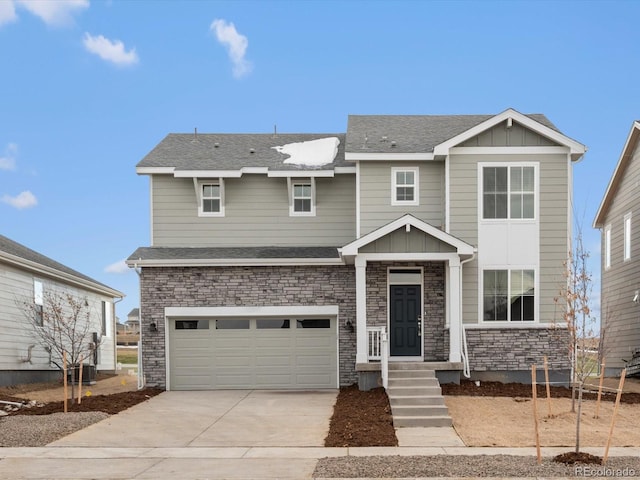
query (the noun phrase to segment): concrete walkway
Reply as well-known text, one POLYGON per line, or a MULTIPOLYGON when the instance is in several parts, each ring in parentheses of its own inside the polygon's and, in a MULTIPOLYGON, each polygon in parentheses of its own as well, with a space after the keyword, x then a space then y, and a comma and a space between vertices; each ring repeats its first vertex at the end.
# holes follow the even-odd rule
MULTIPOLYGON (((194 479, 273 479, 290 480, 311 479, 318 459, 333 456, 408 455, 494 455, 498 454, 535 456, 535 448, 466 448, 451 428, 398 429, 400 447, 323 448, 323 440, 326 435, 337 391, 302 392, 216 391, 212 392, 166 392, 117 415, 54 442, 47 447, 31 448, 0 448, 0 478, 13 480, 30 479, 64 480, 107 479, 194 479)), ((640 448, 616 448, 611 449, 610 456, 640 456, 640 448)), ((543 448, 545 457, 566 452, 568 447, 543 448)), ((590 453, 602 455, 602 449, 584 448, 590 453)))

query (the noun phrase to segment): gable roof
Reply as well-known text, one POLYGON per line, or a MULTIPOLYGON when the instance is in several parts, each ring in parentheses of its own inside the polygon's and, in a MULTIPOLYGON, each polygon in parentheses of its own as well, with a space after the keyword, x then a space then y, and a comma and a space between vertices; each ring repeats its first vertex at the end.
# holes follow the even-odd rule
POLYGON ((456 252, 461 255, 473 255, 477 249, 462 240, 409 214, 406 214, 401 217, 357 239, 341 248, 339 253, 343 256, 352 256, 357 255, 360 248, 373 242, 395 231, 400 228, 408 226, 413 227, 455 248, 456 252))
POLYGON ((171 169, 165 173, 173 173, 173 170, 184 171, 222 171, 239 170, 243 168, 265 168, 271 171, 289 171, 332 170, 336 167, 353 166, 344 162, 345 137, 344 133, 287 134, 182 134, 170 133, 136 165, 139 173, 145 173, 145 169, 156 169, 160 168, 171 169), (336 136, 340 141, 337 154, 333 163, 318 167, 301 166, 283 163, 289 155, 280 153, 273 148, 293 143, 322 139, 336 136))
POLYGON ((5 262, 36 273, 45 275, 55 277, 65 282, 70 283, 114 297, 123 298, 124 294, 58 262, 0 234, 0 262, 5 262))
POLYGON ((610 180, 605 193, 595 217, 593 224, 593 228, 603 228, 606 216, 609 207, 617 191, 619 185, 624 175, 625 170, 633 158, 633 154, 637 146, 640 139, 640 120, 635 120, 632 126, 615 169, 610 180))
POLYGON ((576 161, 587 150, 584 146, 564 135, 543 114, 522 114, 513 109, 508 109, 496 115, 349 115, 346 144, 347 160, 354 159, 361 154, 427 154, 446 155, 448 149, 508 119, 512 119, 541 134, 559 143, 570 147, 576 161))

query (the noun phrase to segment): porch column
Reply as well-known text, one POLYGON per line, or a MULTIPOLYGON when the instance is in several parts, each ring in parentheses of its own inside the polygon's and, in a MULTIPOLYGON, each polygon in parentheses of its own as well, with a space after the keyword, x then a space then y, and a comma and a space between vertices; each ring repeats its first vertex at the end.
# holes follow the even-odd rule
POLYGON ((355 258, 356 280, 356 363, 368 363, 368 343, 366 327, 366 260, 358 256, 355 258))
POLYGON ((449 259, 448 264, 449 269, 448 274, 448 283, 447 287, 449 292, 448 298, 449 302, 448 307, 450 313, 449 318, 449 344, 450 348, 449 353, 449 362, 462 362, 461 351, 462 338, 461 331, 462 322, 461 313, 461 291, 460 261, 458 257, 449 259))

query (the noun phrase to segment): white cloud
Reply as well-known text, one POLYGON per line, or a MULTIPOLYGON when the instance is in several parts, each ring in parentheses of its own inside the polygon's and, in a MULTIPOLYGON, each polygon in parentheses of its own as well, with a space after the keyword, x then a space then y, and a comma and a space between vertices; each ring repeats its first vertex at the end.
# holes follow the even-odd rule
POLYGON ((15 8, 14 4, 12 0, 6 1, 0 1, 0 26, 10 23, 17 20, 17 16, 15 12, 15 8))
POLYGON ((17 145, 13 143, 9 143, 6 148, 3 156, 0 156, 0 170, 15 170, 16 166, 15 156, 17 152, 17 145))
POLYGON ((122 274, 127 272, 131 269, 126 265, 125 260, 121 260, 116 262, 105 267, 104 271, 108 273, 122 274))
POLYGON ((73 15, 89 7, 89 0, 18 0, 17 5, 27 10, 31 13, 41 18, 47 25, 59 27, 68 25, 73 23, 73 15))
POLYGON ((118 40, 112 41, 101 35, 95 36, 85 33, 83 41, 85 47, 88 51, 101 57, 102 59, 120 66, 132 65, 138 63, 139 59, 134 47, 127 52, 123 43, 118 40))
POLYGON ((228 23, 223 19, 215 19, 209 28, 214 32, 219 43, 226 47, 230 58, 233 64, 233 74, 237 79, 249 73, 252 69, 251 63, 245 59, 245 56, 248 45, 248 41, 247 37, 238 33, 233 23, 228 23))
POLYGON ((35 196, 29 191, 24 191, 14 197, 8 195, 4 195, 1 200, 19 210, 29 208, 36 206, 38 202, 35 196))

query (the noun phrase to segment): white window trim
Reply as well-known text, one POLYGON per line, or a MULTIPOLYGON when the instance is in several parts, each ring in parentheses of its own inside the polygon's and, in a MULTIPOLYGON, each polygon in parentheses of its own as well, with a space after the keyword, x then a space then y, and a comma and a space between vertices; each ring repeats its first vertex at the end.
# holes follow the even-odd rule
POLYGON ((225 195, 224 180, 223 178, 213 179, 200 179, 194 178, 194 184, 196 192, 198 207, 198 217, 225 217, 225 195), (202 194, 204 185, 217 185, 220 189, 220 212, 203 212, 203 196, 202 194))
POLYGON ((391 167, 391 206, 418 206, 419 204, 419 167, 391 167), (414 200, 410 201, 403 201, 397 200, 396 191, 397 186, 396 181, 396 172, 410 172, 414 173, 414 200))
POLYGON ((608 270, 611 266, 611 225, 609 224, 604 227, 604 268, 608 270))
POLYGON ((480 222, 485 223, 503 223, 507 222, 522 223, 534 223, 538 221, 539 213, 540 192, 539 181, 539 162, 482 162, 478 164, 478 217, 480 222), (495 219, 485 219, 483 208, 484 202, 483 193, 483 176, 485 167, 507 167, 508 171, 507 182, 508 180, 507 201, 507 218, 495 219), (533 218, 511 218, 511 203, 510 198, 511 192, 510 167, 534 167, 534 214, 533 218))
POLYGON ((631 245, 632 223, 632 213, 630 212, 624 216, 623 227, 624 240, 623 247, 623 256, 625 262, 631 259, 631 245))
MULTIPOLYGON (((479 325, 488 326, 518 328, 530 328, 531 326, 540 324, 539 306, 540 296, 539 271, 537 266, 529 265, 483 265, 478 271, 478 282, 479 286, 478 301, 478 313, 479 325), (514 321, 510 320, 504 321, 498 321, 484 320, 484 270, 508 270, 508 282, 509 288, 508 293, 509 299, 511 295, 510 289, 511 279, 511 272, 514 270, 534 270, 534 321, 514 321)), ((508 319, 510 316, 510 309, 508 309, 508 319)))
POLYGON ((316 216, 316 184, 315 177, 303 178, 295 178, 287 177, 287 183, 289 202, 289 216, 312 217, 316 216), (294 189, 295 185, 302 185, 300 184, 311 185, 311 212, 296 212, 294 209, 295 204, 294 189))

